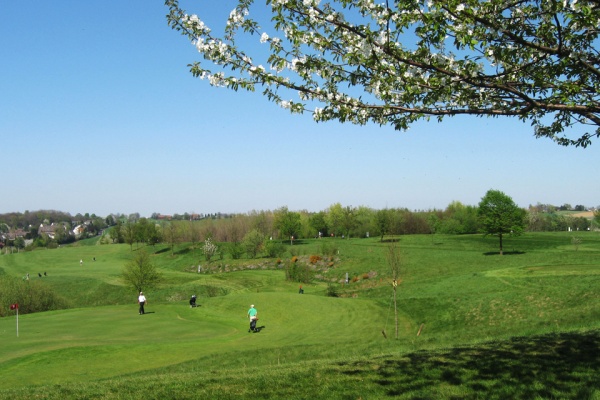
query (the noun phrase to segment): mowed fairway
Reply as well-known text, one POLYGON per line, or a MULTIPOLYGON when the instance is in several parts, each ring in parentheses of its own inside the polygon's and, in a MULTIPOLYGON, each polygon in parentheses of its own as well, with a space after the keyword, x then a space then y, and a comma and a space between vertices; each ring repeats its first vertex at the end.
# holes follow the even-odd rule
MULTIPOLYGON (((598 398, 600 384, 594 383, 600 366, 600 331, 600 236, 589 232, 578 249, 571 245, 571 234, 531 234, 506 241, 507 254, 499 256, 495 251, 497 241, 477 235, 454 236, 403 236, 396 239, 402 255, 401 278, 397 291, 399 340, 395 340, 395 323, 390 272, 385 260, 388 243, 373 239, 340 240, 333 266, 298 293, 298 283, 285 280, 285 271, 271 259, 213 260, 216 273, 196 273, 201 254, 183 245, 172 251, 165 246, 145 247, 165 279, 161 287, 145 291, 149 301, 145 315, 138 315, 137 294, 120 280, 121 270, 137 249, 124 245, 83 245, 0 256, 0 274, 17 278, 25 286, 34 281, 45 284, 70 305, 69 309, 20 315, 18 338, 14 311, 0 319, 0 398, 97 398, 118 399, 157 398, 294 398, 299 399, 360 398, 598 398), (259 333, 249 333, 246 313, 251 303, 259 310, 259 333), (189 295, 198 294, 199 307, 189 308, 189 295), (332 282, 339 297, 326 296, 332 282), (352 281, 347 285, 340 285, 347 272, 352 281), (520 381, 525 368, 530 378, 520 381), (30 282, 20 280, 30 272, 30 282)), ((294 245, 294 251, 307 261, 309 255, 319 254, 319 240, 294 245)), ((0 306, 7 309, 11 302, 7 299, 0 306)))
MULTIPOLYGON (((0 319, 2 346, 0 350, 0 388, 18 387, 24 384, 38 385, 98 379, 145 371, 202 358, 217 360, 219 355, 235 366, 235 353, 260 352, 260 364, 277 364, 296 361, 273 349, 295 346, 307 349, 314 345, 325 352, 339 343, 351 343, 353 338, 380 339, 380 334, 373 326, 381 327, 383 323, 380 309, 370 300, 337 299, 293 293, 260 292, 255 294, 245 293, 202 300, 201 306, 193 309, 184 303, 147 305, 145 315, 137 314, 137 304, 74 309, 26 315, 19 317, 19 338, 16 337, 16 321, 14 317, 0 319), (248 333, 248 321, 245 314, 251 301, 259 310, 259 333, 248 333)), ((252 358, 239 357, 241 363, 252 363, 252 358)))

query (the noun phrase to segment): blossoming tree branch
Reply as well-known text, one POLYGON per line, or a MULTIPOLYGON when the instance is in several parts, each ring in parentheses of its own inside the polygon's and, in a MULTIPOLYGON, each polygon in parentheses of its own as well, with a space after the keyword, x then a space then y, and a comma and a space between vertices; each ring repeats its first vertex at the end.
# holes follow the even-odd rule
POLYGON ((561 145, 586 147, 600 136, 600 57, 598 51, 600 4, 593 0, 384 0, 377 5, 374 0, 266 0, 266 5, 256 5, 253 0, 239 0, 227 19, 222 35, 215 35, 198 15, 186 13, 176 0, 167 0, 169 25, 189 38, 205 60, 190 65, 193 76, 209 80, 210 85, 252 91, 260 87, 268 98, 295 113, 311 112, 315 121, 339 120, 360 124, 391 124, 395 129, 404 130, 414 121, 433 118, 438 120, 457 115, 472 115, 484 117, 511 116, 532 124, 536 137, 547 137, 561 145), (261 25, 258 21, 266 15, 272 18, 261 25), (256 40, 256 46, 248 45, 248 38, 256 40))

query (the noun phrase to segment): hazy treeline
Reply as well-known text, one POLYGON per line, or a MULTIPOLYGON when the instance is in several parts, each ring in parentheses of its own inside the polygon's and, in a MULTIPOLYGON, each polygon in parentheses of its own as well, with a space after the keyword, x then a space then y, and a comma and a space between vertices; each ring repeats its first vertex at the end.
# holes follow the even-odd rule
MULTIPOLYGON (((200 219, 155 219, 141 217, 139 213, 124 215, 112 214, 106 217, 99 217, 93 214, 78 214, 74 216, 60 211, 42 210, 33 212, 0 214, 0 233, 15 229, 22 229, 27 233, 26 238, 33 239, 33 247, 48 247, 76 240, 70 230, 78 224, 85 224, 85 234, 76 239, 94 236, 111 227, 111 234, 104 239, 108 242, 157 244, 161 242, 175 244, 181 242, 197 243, 209 238, 218 242, 241 243, 250 232, 264 237, 283 240, 323 237, 384 237, 388 235, 417 234, 469 234, 481 232, 481 228, 477 213, 479 207, 463 204, 455 200, 443 210, 412 211, 404 208, 375 209, 363 206, 357 207, 343 206, 339 203, 333 204, 325 210, 317 212, 301 211, 290 211, 285 207, 272 211, 253 211, 243 214, 223 214, 207 215, 200 219), (51 239, 37 231, 40 224, 64 223, 65 229, 51 239)), ((584 231, 591 228, 592 220, 567 214, 561 211, 570 209, 568 205, 557 207, 549 205, 540 204, 528 207, 526 231, 584 231)), ((580 211, 585 208, 579 205, 574 210, 580 211)))
MULTIPOLYGON (((323 237, 384 237, 388 235, 419 234, 472 234, 482 231, 478 215, 478 207, 465 205, 459 202, 453 202, 444 210, 412 211, 402 208, 394 208, 379 210, 366 207, 357 207, 343 206, 338 203, 321 212, 291 211, 285 207, 272 211, 254 211, 244 214, 235 214, 225 218, 218 219, 206 218, 198 221, 170 220, 159 221, 145 218, 118 221, 111 234, 111 240, 129 244, 140 243, 155 244, 161 242, 174 244, 180 242, 199 243, 208 238, 218 242, 240 243, 252 232, 258 233, 264 237, 286 241, 290 241, 292 236, 296 239, 323 237)), ((526 228, 530 231, 565 231, 569 229, 584 231, 591 227, 591 220, 562 213, 557 210, 542 211, 548 207, 531 206, 527 214, 526 228)))

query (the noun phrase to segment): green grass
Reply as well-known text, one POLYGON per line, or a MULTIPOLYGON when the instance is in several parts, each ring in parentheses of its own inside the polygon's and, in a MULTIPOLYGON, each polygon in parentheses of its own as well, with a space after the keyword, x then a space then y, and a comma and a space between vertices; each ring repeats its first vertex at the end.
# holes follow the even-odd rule
MULTIPOLYGON (((505 256, 497 255, 497 240, 476 235, 462 236, 418 235, 397 237, 402 256, 401 282, 398 287, 399 339, 395 341, 391 280, 384 256, 388 245, 376 239, 335 240, 339 249, 333 268, 322 274, 326 280, 340 282, 347 274, 360 279, 347 285, 337 284, 339 298, 326 297, 327 281, 317 281, 303 286, 306 294, 298 295, 298 284, 284 281, 284 271, 276 269, 274 260, 213 260, 231 273, 196 274, 194 266, 207 263, 183 246, 176 247, 174 257, 165 246, 149 248, 167 283, 148 294, 147 315, 138 315, 135 295, 118 278, 131 253, 128 245, 97 245, 92 242, 55 249, 0 256, 0 272, 18 278, 29 272, 33 279, 40 279, 69 301, 71 309, 19 316, 19 338, 14 317, 0 318, 0 398, 155 399, 237 398, 341 399, 416 398, 553 398, 600 399, 597 373, 600 368, 600 236, 584 232, 578 249, 571 245, 571 233, 538 233, 505 240, 505 256), (253 302, 259 310, 261 333, 248 334, 247 307, 253 302), (191 294, 198 293, 200 307, 191 310, 186 302, 191 294), (38 278, 37 273, 47 271, 48 277, 38 278)), ((320 253, 320 240, 307 240, 293 250, 302 256, 320 253)))

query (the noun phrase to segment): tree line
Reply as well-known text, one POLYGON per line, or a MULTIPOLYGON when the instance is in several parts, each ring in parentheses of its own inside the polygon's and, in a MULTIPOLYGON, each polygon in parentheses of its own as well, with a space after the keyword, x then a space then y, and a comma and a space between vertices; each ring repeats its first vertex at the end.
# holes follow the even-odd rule
MULTIPOLYGON (((482 222, 478 215, 479 206, 466 205, 455 200, 442 210, 410 210, 406 208, 374 209, 366 206, 352 207, 336 203, 321 211, 311 212, 305 210, 292 211, 285 207, 273 210, 233 214, 220 214, 219 219, 208 215, 201 219, 177 219, 163 220, 141 217, 139 213, 116 215, 112 214, 103 218, 93 214, 75 215, 57 211, 42 211, 0 214, 0 234, 4 234, 15 228, 25 229, 25 239, 32 239, 32 247, 50 247, 75 241, 71 229, 77 224, 86 222, 86 233, 83 237, 95 236, 107 230, 110 234, 103 238, 105 242, 134 244, 141 243, 152 245, 159 243, 168 243, 172 248, 178 243, 189 242, 194 247, 201 247, 202 242, 208 238, 218 242, 231 243, 233 253, 255 252, 252 248, 263 242, 265 238, 292 242, 299 239, 323 237, 378 237, 383 241, 387 235, 420 234, 471 234, 483 232, 482 222), (39 224, 63 223, 65 229, 58 230, 52 239, 38 232, 39 224)), ((585 217, 571 215, 562 211, 582 211, 586 208, 580 205, 573 207, 567 204, 556 206, 539 203, 535 205, 530 205, 525 214, 524 230, 533 232, 550 231, 587 231, 600 223, 600 215, 596 212, 596 222, 585 217)))
MULTIPOLYGON (((286 206, 273 211, 254 211, 244 214, 234 214, 222 219, 184 220, 161 221, 144 218, 136 220, 117 221, 116 225, 109 230, 110 241, 117 243, 127 243, 133 247, 137 243, 152 245, 159 243, 168 243, 172 249, 177 243, 191 243, 193 248, 202 248, 204 241, 208 238, 218 243, 228 243, 233 252, 256 254, 256 249, 260 244, 273 241, 291 244, 300 239, 326 237, 351 238, 378 237, 383 241, 388 235, 423 234, 474 234, 486 231, 485 222, 480 215, 480 206, 471 206, 454 201, 443 210, 413 211, 403 208, 375 209, 363 206, 355 207, 335 203, 325 210, 317 212, 299 211, 290 211, 286 206)), ((565 231, 569 229, 576 231, 586 231, 592 228, 592 221, 588 218, 561 213, 559 209, 537 204, 526 210, 522 209, 524 231, 565 231)))

